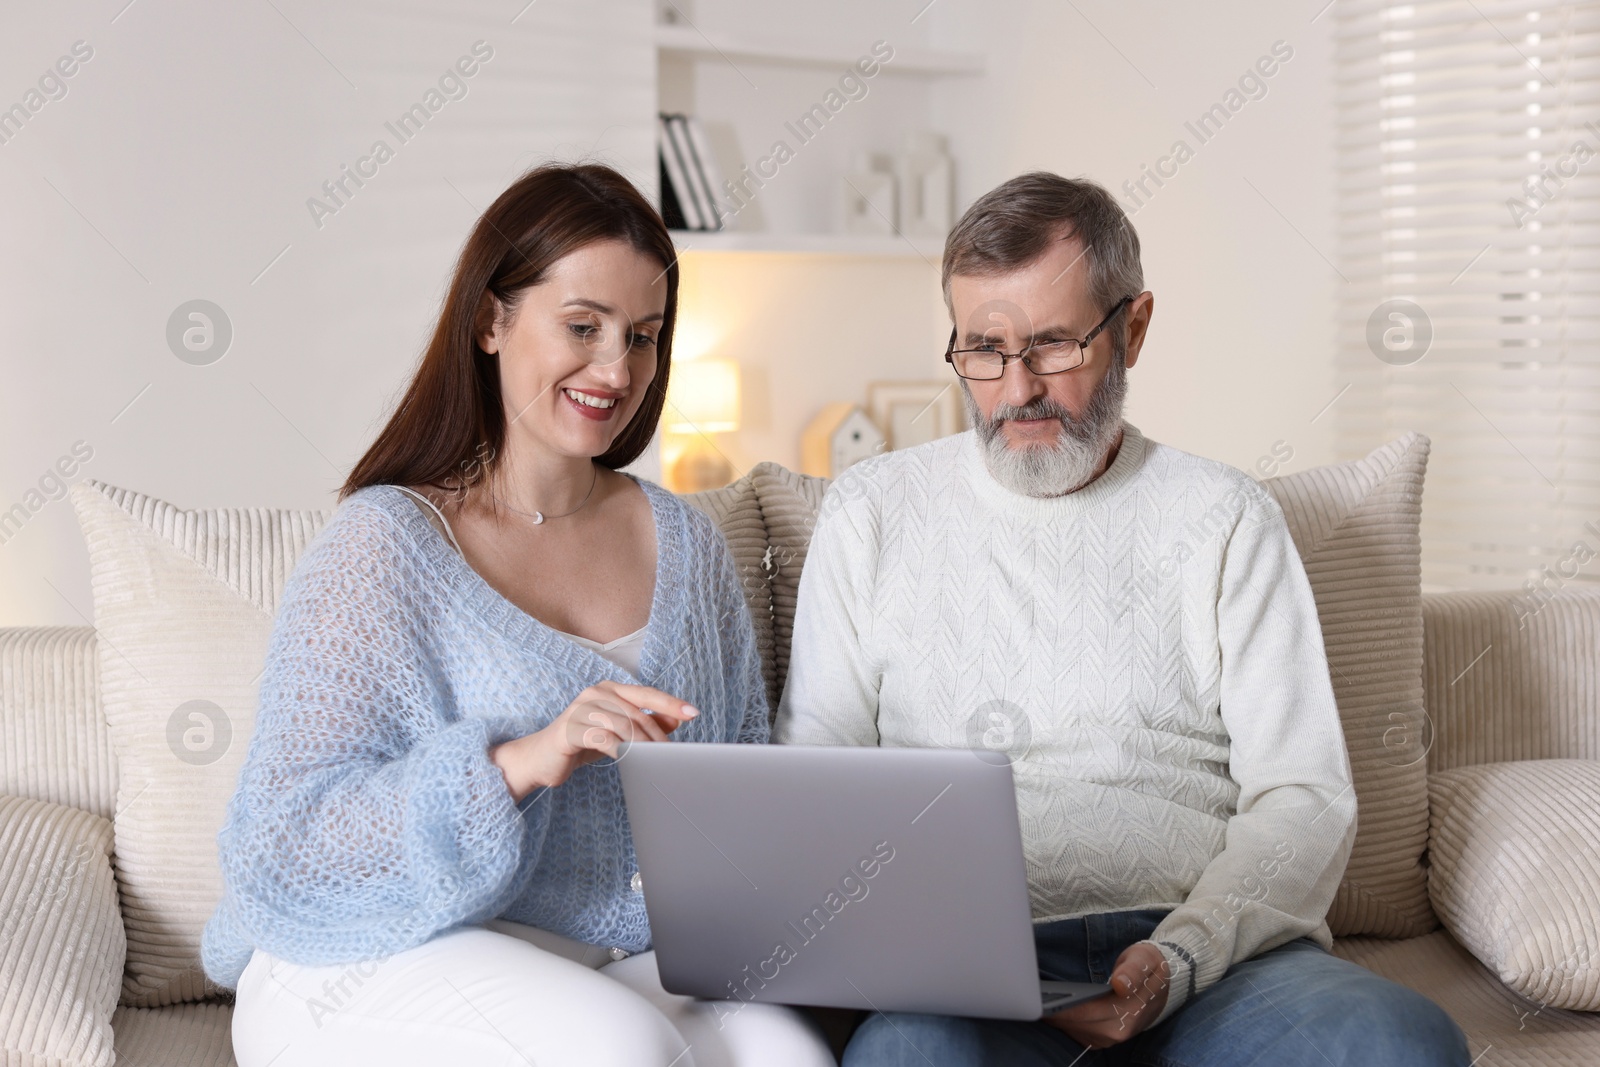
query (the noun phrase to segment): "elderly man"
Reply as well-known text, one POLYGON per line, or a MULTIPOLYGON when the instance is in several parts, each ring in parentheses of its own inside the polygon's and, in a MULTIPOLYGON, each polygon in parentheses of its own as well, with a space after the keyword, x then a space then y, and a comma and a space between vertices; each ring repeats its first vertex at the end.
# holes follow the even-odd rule
POLYGON ((974 203, 947 240, 942 275, 954 329, 946 359, 960 379, 973 430, 855 465, 827 493, 802 577, 789 677, 773 736, 784 743, 1004 748, 1012 757, 1041 976, 1110 982, 1114 993, 1032 1023, 890 1013, 868 1016, 848 1045, 844 1065, 1048 1064, 1100 1064, 1467 1064, 1464 1035, 1432 1001, 1331 955, 1325 917, 1353 843, 1356 801, 1312 594, 1279 507, 1241 471, 1152 442, 1121 418, 1127 378, 1147 337, 1154 297, 1144 289, 1137 236, 1113 197, 1096 184, 1034 172, 1006 182, 974 203))

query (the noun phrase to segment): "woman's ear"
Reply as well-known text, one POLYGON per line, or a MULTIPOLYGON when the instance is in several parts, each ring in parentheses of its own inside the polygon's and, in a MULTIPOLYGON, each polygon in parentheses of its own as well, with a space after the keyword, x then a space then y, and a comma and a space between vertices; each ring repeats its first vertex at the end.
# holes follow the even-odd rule
POLYGON ((501 305, 493 293, 485 290, 474 317, 473 335, 478 347, 486 353, 493 354, 498 353, 500 345, 499 331, 501 324, 501 305))

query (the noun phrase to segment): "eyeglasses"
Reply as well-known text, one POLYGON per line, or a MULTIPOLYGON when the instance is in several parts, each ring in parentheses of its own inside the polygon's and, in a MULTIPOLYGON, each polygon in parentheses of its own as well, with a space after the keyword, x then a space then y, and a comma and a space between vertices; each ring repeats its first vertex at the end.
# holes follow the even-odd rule
POLYGON ((1017 353, 1005 353, 990 345, 969 349, 954 349, 958 328, 953 328, 945 359, 961 377, 971 380, 994 380, 1002 377, 1007 363, 1019 359, 1034 375, 1050 375, 1074 369, 1083 364, 1087 348, 1121 309, 1132 301, 1132 296, 1122 298, 1082 340, 1070 338, 1030 343, 1017 353))

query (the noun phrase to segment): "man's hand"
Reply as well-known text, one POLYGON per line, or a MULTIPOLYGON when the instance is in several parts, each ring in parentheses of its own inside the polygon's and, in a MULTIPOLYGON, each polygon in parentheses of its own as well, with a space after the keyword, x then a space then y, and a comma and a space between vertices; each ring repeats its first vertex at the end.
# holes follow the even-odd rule
POLYGON ((1130 946, 1119 956, 1110 981, 1112 994, 1078 1004, 1046 1017, 1043 1021, 1063 1031, 1086 1048, 1106 1048, 1127 1040, 1147 1027, 1165 1009, 1170 971, 1159 949, 1148 943, 1137 943, 1130 946))

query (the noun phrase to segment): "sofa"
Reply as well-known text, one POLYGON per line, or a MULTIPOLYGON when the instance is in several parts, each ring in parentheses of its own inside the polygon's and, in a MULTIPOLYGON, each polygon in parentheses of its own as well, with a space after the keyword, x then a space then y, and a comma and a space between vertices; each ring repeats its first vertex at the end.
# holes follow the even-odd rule
MULTIPOLYGON (((1312 581, 1354 772, 1360 823, 1355 851, 1328 919, 1336 953, 1434 998, 1462 1025, 1478 1065, 1600 1064, 1600 595, 1559 579, 1520 591, 1421 594, 1418 528, 1428 441, 1413 434, 1357 460, 1269 480, 1312 581)), ((71 493, 90 551, 97 626, 0 629, 0 1046, 6 1064, 195 1067, 232 1064, 229 999, 198 968, 198 933, 216 900, 215 837, 253 718, 253 697, 279 589, 326 514, 258 509, 187 511, 128 490, 82 481, 71 493)), ((731 486, 687 498, 719 521, 738 565, 774 707, 784 682, 800 573, 826 482, 763 462, 731 486)))

